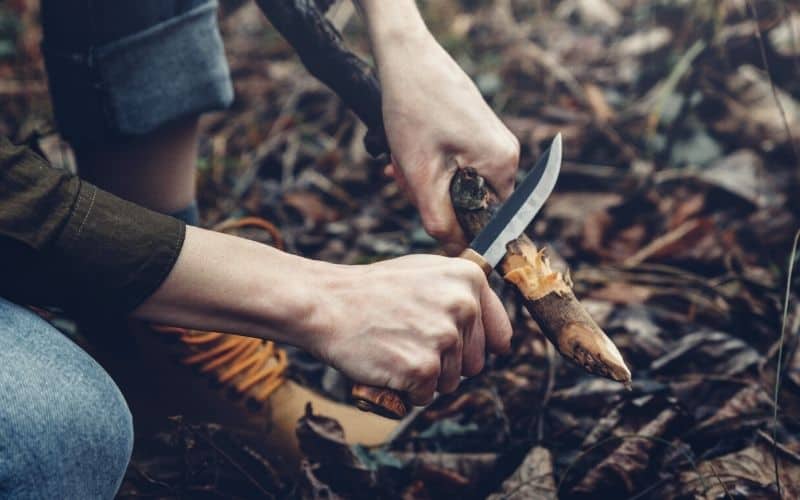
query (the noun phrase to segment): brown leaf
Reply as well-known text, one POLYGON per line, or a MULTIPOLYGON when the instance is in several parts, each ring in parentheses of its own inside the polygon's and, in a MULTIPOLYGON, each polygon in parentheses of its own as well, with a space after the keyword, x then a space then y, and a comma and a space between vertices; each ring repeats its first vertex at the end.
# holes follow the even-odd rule
MULTIPOLYGON (((739 451, 700 463, 697 470, 686 471, 679 476, 685 494, 694 494, 695 498, 712 499, 733 497, 740 498, 778 498, 775 482, 775 465, 772 447, 760 441, 752 446, 739 451)), ((800 463, 789 455, 778 452, 779 475, 782 488, 783 498, 790 499, 800 498, 800 463)))
POLYGON ((545 500, 557 498, 555 482, 553 476, 553 461, 549 450, 539 445, 530 450, 523 461, 513 474, 504 481, 499 491, 489 496, 487 500, 514 500, 537 499, 545 500))
POLYGON ((700 177, 704 182, 736 196, 757 207, 762 207, 771 204, 780 204, 780 196, 767 184, 762 160, 754 151, 745 149, 738 151, 715 162, 700 173, 700 177))
POLYGON ((334 419, 320 415, 314 415, 310 401, 306 406, 306 413, 298 422, 296 433, 302 450, 314 467, 314 477, 336 491, 350 497, 356 496, 361 497, 368 494, 374 482, 371 472, 367 466, 357 457, 346 443, 342 426, 334 419))
POLYGON ((756 425, 764 421, 769 416, 770 399, 763 389, 757 385, 751 385, 742 389, 722 405, 716 413, 702 422, 694 429, 693 433, 701 433, 705 437, 722 435, 741 431, 746 427, 752 427, 745 424, 749 421, 756 425))
POLYGON ((714 229, 713 221, 705 219, 692 219, 682 224, 678 227, 659 237, 654 240, 624 261, 625 266, 633 267, 638 265, 647 260, 657 260, 661 258, 673 256, 691 248, 695 244, 702 238, 714 229))
POLYGON ((304 500, 344 500, 344 498, 333 491, 329 485, 317 478, 315 473, 320 465, 311 465, 307 460, 303 460, 301 467, 302 475, 300 481, 300 486, 301 492, 300 497, 304 500))
POLYGON ((306 223, 311 226, 315 226, 322 223, 332 222, 340 218, 338 211, 326 205, 318 194, 307 191, 296 191, 284 194, 283 201, 285 205, 294 209, 302 215, 306 223))
POLYGON ((728 94, 722 98, 722 103, 727 112, 723 117, 715 121, 713 125, 718 132, 737 136, 741 143, 756 146, 766 151, 771 151, 778 145, 786 144, 791 140, 797 141, 800 128, 800 104, 789 94, 780 89, 776 89, 780 104, 784 111, 792 137, 787 137, 786 127, 780 110, 773 95, 770 83, 762 70, 748 64, 737 67, 737 71, 727 77, 724 83, 724 90, 728 94))
POLYGON ((310 401, 306 406, 306 414, 298 421, 296 432, 302 450, 312 462, 338 462, 353 465, 357 465, 357 460, 345 440, 344 430, 337 420, 321 415, 314 415, 310 401))
POLYGON ((645 242, 648 235, 648 227, 643 223, 638 222, 624 228, 615 234, 613 236, 608 243, 609 255, 616 261, 622 261, 634 254, 645 242))
POLYGON ((708 374, 712 373, 729 376, 740 374, 755 364, 760 357, 757 351, 740 339, 731 336, 722 332, 703 330, 682 337, 676 344, 672 346, 669 353, 653 361, 651 365, 652 370, 659 373, 691 373, 695 372, 708 374))
POLYGON ((667 222, 666 226, 671 230, 676 228, 695 216, 702 210, 706 200, 704 194, 697 193, 688 197, 688 199, 683 199, 678 202, 677 206, 673 207, 666 213, 667 217, 667 222))
POLYGON ((643 473, 647 470, 654 455, 653 451, 661 446, 658 442, 650 438, 664 436, 670 432, 672 424, 676 421, 679 415, 675 410, 669 408, 664 410, 653 420, 645 425, 637 432, 637 436, 624 437, 621 445, 589 472, 573 491, 578 494, 595 494, 606 490, 619 491, 620 488, 630 494, 635 492, 639 486, 643 473))
POLYGON ((586 83, 584 86, 584 92, 589 105, 594 115, 596 121, 601 125, 605 124, 611 121, 615 118, 615 112, 608 103, 601 88, 594 84, 590 83, 586 83))
POLYGON ((583 249, 587 252, 603 257, 607 256, 609 253, 606 248, 605 244, 606 234, 612 224, 613 220, 609 213, 605 210, 591 213, 586 216, 583 228, 583 235, 581 245, 583 249))
POLYGON ((394 452, 390 454, 401 461, 406 466, 418 471, 421 477, 426 477, 426 485, 435 475, 439 484, 433 488, 461 486, 473 486, 485 478, 487 474, 491 473, 497 462, 499 456, 495 453, 472 453, 424 452, 394 452))
POLYGON ((652 291, 650 288, 621 281, 612 281, 603 287, 590 292, 589 296, 594 299, 607 301, 616 304, 642 304, 652 297, 652 291))

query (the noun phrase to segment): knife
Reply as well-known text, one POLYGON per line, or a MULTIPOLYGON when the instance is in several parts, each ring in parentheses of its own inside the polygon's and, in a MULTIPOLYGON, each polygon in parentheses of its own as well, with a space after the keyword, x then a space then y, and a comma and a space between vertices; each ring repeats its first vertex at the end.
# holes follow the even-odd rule
MULTIPOLYGON (((487 277, 505 256, 507 244, 522 235, 525 230, 540 210, 551 193, 557 181, 562 160, 562 143, 561 134, 557 134, 550 146, 541 156, 522 182, 501 206, 481 232, 477 234, 469 246, 459 257, 469 260, 479 265, 487 277)), ((356 384, 352 390, 352 396, 358 408, 396 419, 402 418, 407 414, 409 405, 404 397, 394 390, 356 384)))

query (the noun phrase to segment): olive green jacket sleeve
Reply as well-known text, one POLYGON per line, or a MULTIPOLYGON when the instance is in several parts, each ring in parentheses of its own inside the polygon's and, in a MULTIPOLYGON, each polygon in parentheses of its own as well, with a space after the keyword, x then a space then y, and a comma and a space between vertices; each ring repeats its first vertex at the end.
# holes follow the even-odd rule
POLYGON ((172 269, 183 243, 185 231, 183 223, 171 217, 148 210, 107 193, 67 172, 53 168, 43 159, 28 148, 16 146, 0 136, 0 296, 19 303, 60 307, 81 316, 109 316, 129 313, 157 289, 172 269))

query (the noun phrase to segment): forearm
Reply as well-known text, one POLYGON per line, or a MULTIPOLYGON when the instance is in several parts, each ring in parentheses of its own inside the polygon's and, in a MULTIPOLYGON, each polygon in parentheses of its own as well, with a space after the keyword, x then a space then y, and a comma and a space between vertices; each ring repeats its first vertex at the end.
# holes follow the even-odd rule
POLYGON ((366 21, 373 52, 380 70, 382 65, 390 60, 408 43, 419 44, 435 44, 435 41, 427 28, 414 0, 355 0, 359 7, 366 21))
POLYGON ((418 56, 431 49, 438 48, 438 44, 426 26, 414 0, 394 0, 389 2, 382 0, 355 0, 366 22, 373 54, 377 63, 381 80, 385 80, 383 73, 389 64, 399 64, 412 63, 414 52, 418 56))
POLYGON ((311 337, 320 330, 317 303, 323 295, 319 289, 323 286, 324 278, 338 267, 334 265, 302 258, 249 240, 188 226, 185 241, 175 265, 167 278, 158 290, 133 312, 133 316, 139 319, 184 327, 235 333, 279 341, 310 349, 311 337))

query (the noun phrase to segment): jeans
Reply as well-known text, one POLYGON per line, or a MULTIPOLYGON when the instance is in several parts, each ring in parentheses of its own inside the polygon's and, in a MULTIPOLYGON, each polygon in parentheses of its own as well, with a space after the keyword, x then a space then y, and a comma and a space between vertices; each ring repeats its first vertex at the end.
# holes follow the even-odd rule
POLYGON ((227 108, 233 100, 233 89, 217 23, 217 0, 42 0, 43 50, 56 122, 61 133, 73 146, 120 144, 158 129, 162 125, 184 117, 227 108))
POLYGON ((88 354, 48 323, 30 311, 0 298, 0 499, 112 499, 121 484, 132 450, 133 440, 132 418, 122 394, 109 376, 88 354))

